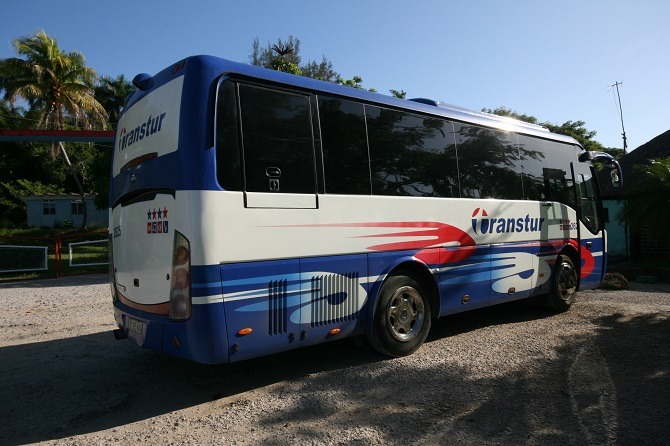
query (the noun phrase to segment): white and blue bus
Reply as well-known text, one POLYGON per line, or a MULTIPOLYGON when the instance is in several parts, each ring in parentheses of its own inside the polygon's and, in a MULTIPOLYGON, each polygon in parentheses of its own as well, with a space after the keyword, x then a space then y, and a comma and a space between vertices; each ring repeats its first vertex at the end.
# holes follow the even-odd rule
POLYGON ((607 244, 598 185, 591 161, 604 158, 614 183, 620 183, 620 168, 608 154, 585 152, 575 139, 551 133, 542 127, 420 99, 404 100, 206 56, 187 58, 153 76, 141 74, 132 81, 138 89, 128 99, 117 130, 110 193, 111 282, 118 338, 129 338, 142 347, 203 363, 231 362, 352 336, 368 341, 378 352, 395 357, 410 354, 424 343, 433 318, 529 297, 560 311, 570 308, 577 290, 597 287, 605 273, 607 244))

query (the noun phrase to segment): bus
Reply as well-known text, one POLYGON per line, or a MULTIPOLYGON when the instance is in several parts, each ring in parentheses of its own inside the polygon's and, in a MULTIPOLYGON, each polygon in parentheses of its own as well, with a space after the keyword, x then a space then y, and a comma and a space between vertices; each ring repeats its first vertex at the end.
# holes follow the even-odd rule
POLYGON ((615 187, 622 182, 620 166, 608 154, 584 151, 577 141, 534 125, 424 99, 406 100, 207 56, 186 58, 153 76, 141 73, 132 80, 137 89, 127 100, 116 133, 110 185, 110 275, 117 339, 128 339, 145 348, 201 363, 228 363, 353 336, 383 354, 396 357, 411 354, 423 344, 434 318, 520 299, 532 299, 561 312, 570 308, 576 291, 597 287, 605 274, 607 243, 601 199, 593 161, 603 162, 615 187))

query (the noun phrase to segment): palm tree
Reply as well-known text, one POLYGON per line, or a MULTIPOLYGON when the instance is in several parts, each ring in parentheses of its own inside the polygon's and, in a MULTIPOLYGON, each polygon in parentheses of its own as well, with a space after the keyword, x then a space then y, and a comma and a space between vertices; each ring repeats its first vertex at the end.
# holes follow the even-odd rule
MULTIPOLYGON (((91 129, 97 123, 104 129, 107 115, 101 104, 95 99, 93 86, 98 76, 92 68, 86 66, 83 54, 76 51, 67 53, 60 50, 56 40, 48 36, 43 30, 33 36, 15 39, 12 43, 17 53, 25 58, 9 58, 0 61, 0 89, 5 91, 5 96, 13 105, 18 99, 27 101, 30 115, 36 119, 38 129, 63 130, 68 128, 80 128, 91 129)), ((55 158, 61 153, 78 188, 84 207, 83 222, 82 227, 86 227, 87 221, 86 202, 83 188, 76 171, 69 158, 63 144, 59 142, 52 145, 52 154, 55 158)))
POLYGON ((104 76, 100 78, 98 84, 95 88, 95 97, 108 113, 108 123, 113 124, 118 123, 122 109, 128 96, 136 90, 130 81, 126 79, 123 74, 115 78, 104 76))
MULTIPOLYGON (((132 83, 122 75, 115 78, 103 76, 95 87, 95 98, 103 105, 109 116, 108 123, 113 128, 117 127, 121 112, 129 95, 136 90, 132 83)), ((113 151, 113 144, 105 143, 95 143, 96 153, 88 166, 89 174, 87 181, 87 187, 89 191, 95 194, 95 204, 98 209, 107 208, 109 199, 109 182, 110 168, 113 151)))

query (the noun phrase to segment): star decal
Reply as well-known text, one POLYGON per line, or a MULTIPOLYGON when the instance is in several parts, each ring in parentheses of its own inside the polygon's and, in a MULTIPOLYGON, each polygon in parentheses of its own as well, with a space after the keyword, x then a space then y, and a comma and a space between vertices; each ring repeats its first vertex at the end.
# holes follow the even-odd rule
POLYGON ((148 220, 151 220, 151 210, 149 210, 147 214, 148 218, 148 220))
POLYGON ((163 218, 167 218, 168 210, 165 208, 164 207, 163 214, 163 218))

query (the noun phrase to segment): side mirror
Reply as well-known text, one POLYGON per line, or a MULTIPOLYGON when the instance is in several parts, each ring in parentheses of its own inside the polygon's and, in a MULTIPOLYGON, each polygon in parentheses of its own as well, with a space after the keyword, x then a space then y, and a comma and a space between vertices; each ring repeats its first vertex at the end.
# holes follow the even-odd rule
POLYGON ((617 189, 622 187, 623 183, 623 177, 620 165, 616 159, 607 153, 591 151, 585 151, 578 156, 578 160, 581 162, 591 161, 604 162, 604 166, 610 170, 610 179, 613 188, 617 189))

